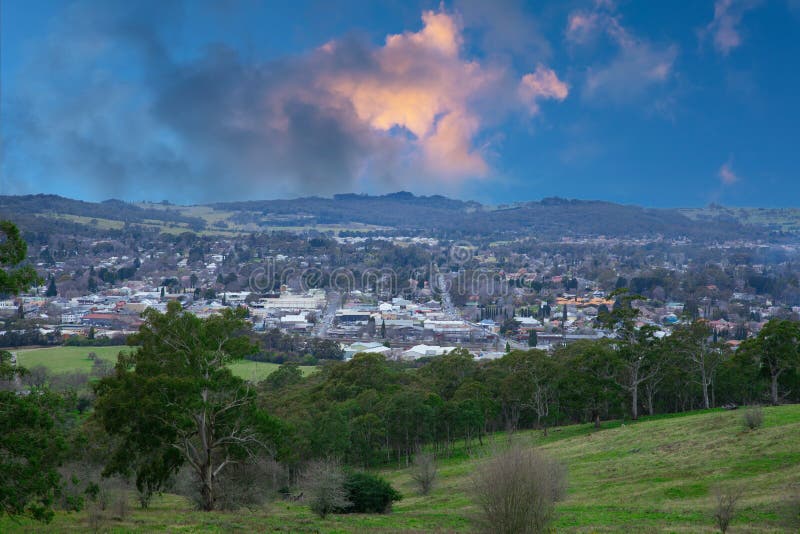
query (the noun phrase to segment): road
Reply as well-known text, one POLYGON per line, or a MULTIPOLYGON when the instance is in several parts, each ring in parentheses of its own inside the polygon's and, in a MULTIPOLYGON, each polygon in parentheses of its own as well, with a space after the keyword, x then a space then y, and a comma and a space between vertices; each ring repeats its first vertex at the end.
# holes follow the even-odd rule
POLYGON ((341 297, 340 293, 331 290, 327 295, 327 303, 322 315, 318 320, 313 330, 313 336, 324 338, 328 330, 332 325, 335 318, 335 312, 340 307, 341 297))
POLYGON ((437 284, 442 296, 442 309, 449 320, 456 320, 460 319, 460 315, 455 307, 452 303, 451 295, 447 289, 447 282, 444 273, 437 273, 437 284))

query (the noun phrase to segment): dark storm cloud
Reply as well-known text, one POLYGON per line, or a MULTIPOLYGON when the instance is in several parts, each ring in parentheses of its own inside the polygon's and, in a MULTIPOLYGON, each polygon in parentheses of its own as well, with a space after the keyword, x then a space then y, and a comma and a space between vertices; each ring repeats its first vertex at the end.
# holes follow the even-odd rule
MULTIPOLYGON (((190 4, 143 2, 91 2, 71 4, 43 42, 35 44, 10 93, 15 112, 7 113, 5 135, 14 139, 12 154, 3 164, 3 171, 17 183, 75 183, 70 194, 92 198, 116 197, 202 201, 230 198, 259 198, 301 194, 326 194, 357 189, 373 192, 407 186, 454 186, 466 179, 485 175, 489 168, 481 149, 473 147, 473 139, 488 120, 498 115, 486 102, 516 102, 519 79, 502 66, 463 59, 460 19, 445 12, 424 12, 422 30, 389 36, 384 46, 376 46, 352 35, 303 54, 268 60, 253 59, 224 44, 178 46, 190 4)), ((518 104, 532 113, 538 112, 537 99, 552 97, 541 82, 518 104)))

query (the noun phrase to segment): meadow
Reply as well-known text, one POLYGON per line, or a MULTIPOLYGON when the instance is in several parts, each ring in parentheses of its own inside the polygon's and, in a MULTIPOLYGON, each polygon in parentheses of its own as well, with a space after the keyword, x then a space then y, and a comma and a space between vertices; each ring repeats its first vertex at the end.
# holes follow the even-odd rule
MULTIPOLYGON (((100 358, 115 364, 120 351, 129 351, 132 347, 124 346, 94 347, 69 347, 63 346, 15 350, 20 366, 30 368, 38 365, 42 365, 49 369, 52 374, 60 374, 77 371, 90 372, 94 361, 89 358, 89 354, 93 353, 100 358)), ((279 364, 243 360, 232 364, 230 368, 234 374, 248 381, 255 382, 261 381, 278 368, 279 364)), ((315 366, 301 366, 300 368, 305 376, 317 370, 315 366)))
MULTIPOLYGON (((523 446, 538 447, 567 466, 569 485, 567 498, 558 505, 553 532, 716 532, 713 516, 715 486, 742 488, 743 495, 729 533, 788 532, 782 520, 782 504, 800 481, 800 404, 764 408, 764 426, 755 430, 744 429, 741 411, 714 410, 643 419, 638 422, 607 421, 599 431, 588 425, 575 425, 551 429, 547 436, 540 431, 495 434, 481 447, 459 453, 439 463, 439 480, 430 496, 420 497, 405 466, 390 466, 380 472, 405 496, 388 515, 339 515, 320 520, 301 503, 276 500, 264 508, 235 512, 196 512, 184 498, 168 494, 156 498, 148 510, 137 509, 131 496, 130 513, 122 519, 107 518, 100 531, 122 532, 470 532, 475 511, 469 495, 471 477, 478 465, 513 441, 523 446)), ((89 516, 85 513, 58 513, 48 530, 62 532, 86 531, 89 516)), ((44 526, 28 521, 13 522, 2 518, 0 531, 39 532, 44 526)))

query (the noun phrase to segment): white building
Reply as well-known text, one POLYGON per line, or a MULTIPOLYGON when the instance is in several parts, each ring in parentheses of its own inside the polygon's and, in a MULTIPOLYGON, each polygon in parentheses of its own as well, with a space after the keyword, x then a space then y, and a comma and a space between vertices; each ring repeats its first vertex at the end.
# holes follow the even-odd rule
POLYGON ((404 352, 403 352, 401 357, 406 360, 414 360, 425 357, 443 356, 456 348, 454 347, 450 347, 434 346, 422 344, 415 346, 404 352))

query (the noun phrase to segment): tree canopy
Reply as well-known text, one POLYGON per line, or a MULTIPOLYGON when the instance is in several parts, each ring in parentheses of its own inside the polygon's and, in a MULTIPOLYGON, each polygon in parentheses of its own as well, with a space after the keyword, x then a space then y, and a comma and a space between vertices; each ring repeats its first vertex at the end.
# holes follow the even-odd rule
POLYGON ((272 452, 278 428, 277 422, 256 407, 254 390, 248 383, 232 374, 227 365, 254 350, 247 337, 242 334, 245 328, 243 312, 231 310, 203 319, 182 311, 179 303, 171 302, 164 314, 152 309, 145 311, 145 322, 129 342, 140 346, 129 355, 120 354, 114 375, 101 380, 96 387, 95 415, 107 432, 120 440, 105 473, 135 474, 138 491, 148 493, 161 490, 182 465, 187 464, 195 475, 204 510, 215 509, 215 483, 229 466, 247 462, 258 454, 272 452))

